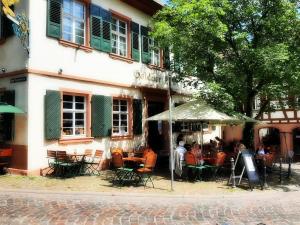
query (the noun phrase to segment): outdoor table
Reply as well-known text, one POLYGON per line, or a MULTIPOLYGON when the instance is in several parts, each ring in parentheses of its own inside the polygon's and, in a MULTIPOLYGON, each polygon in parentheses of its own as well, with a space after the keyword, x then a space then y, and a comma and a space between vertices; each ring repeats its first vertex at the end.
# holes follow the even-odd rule
POLYGON ((215 158, 213 157, 205 157, 203 158, 204 162, 205 162, 209 164, 213 164, 215 160, 215 158))
POLYGON ((127 163, 133 166, 133 167, 137 167, 140 165, 138 164, 142 164, 144 163, 146 159, 145 158, 137 157, 124 157, 123 159, 124 163, 127 163))
POLYGON ((84 174, 85 170, 84 172, 85 166, 85 160, 86 154, 70 153, 72 154, 67 154, 67 155, 72 162, 79 165, 78 169, 77 174, 80 175, 84 174))

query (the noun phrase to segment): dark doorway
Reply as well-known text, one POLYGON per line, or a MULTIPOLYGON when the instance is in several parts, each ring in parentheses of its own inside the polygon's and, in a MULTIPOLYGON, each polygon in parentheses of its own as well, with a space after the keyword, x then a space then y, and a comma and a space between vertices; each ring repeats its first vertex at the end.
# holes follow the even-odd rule
MULTIPOLYGON (((160 151, 164 149, 165 145, 164 147, 163 126, 162 121, 149 121, 148 124, 148 144, 159 156, 160 151)), ((164 103, 160 102, 149 101, 148 104, 148 116, 150 117, 164 111, 164 103)))
POLYGON ((275 128, 261 128, 259 131, 260 143, 263 144, 266 150, 280 154, 280 148, 281 144, 280 139, 280 133, 279 129, 275 128))
POLYGON ((299 161, 300 159, 300 128, 295 128, 293 131, 293 143, 294 157, 296 161, 299 161))

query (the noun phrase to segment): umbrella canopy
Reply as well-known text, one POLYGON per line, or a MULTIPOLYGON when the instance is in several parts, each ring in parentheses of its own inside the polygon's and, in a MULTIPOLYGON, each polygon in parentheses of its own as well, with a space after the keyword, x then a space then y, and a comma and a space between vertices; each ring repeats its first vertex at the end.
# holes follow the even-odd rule
MULTIPOLYGON (((175 121, 199 121, 219 124, 226 123, 236 123, 241 122, 241 120, 237 118, 229 116, 227 114, 220 112, 209 105, 203 101, 199 100, 195 100, 181 105, 172 109, 172 120, 175 121)), ((148 121, 152 121, 169 120, 169 110, 166 111, 146 119, 148 121)))
POLYGON ((19 108, 8 104, 3 102, 0 102, 0 113, 24 113, 24 111, 19 108))

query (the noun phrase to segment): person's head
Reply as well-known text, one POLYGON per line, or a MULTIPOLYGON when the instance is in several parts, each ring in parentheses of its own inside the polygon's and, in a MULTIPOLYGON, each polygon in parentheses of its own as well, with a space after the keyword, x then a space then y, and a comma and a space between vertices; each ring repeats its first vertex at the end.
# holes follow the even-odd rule
POLYGON ((183 141, 179 141, 178 145, 183 147, 185 144, 185 142, 183 141))
POLYGON ((184 146, 187 151, 190 151, 191 149, 191 145, 189 144, 185 144, 184 146))

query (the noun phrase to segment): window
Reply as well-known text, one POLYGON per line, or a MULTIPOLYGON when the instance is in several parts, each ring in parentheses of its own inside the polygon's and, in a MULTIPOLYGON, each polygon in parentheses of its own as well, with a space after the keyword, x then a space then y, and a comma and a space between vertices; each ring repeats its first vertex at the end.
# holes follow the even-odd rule
POLYGON ((62 39, 82 45, 86 44, 85 43, 85 8, 84 4, 74 0, 63 0, 63 8, 62 29, 62 39))
POLYGON ((128 100, 122 100, 114 99, 113 102, 113 124, 112 135, 117 136, 125 136, 129 134, 129 119, 128 100))
POLYGON ((112 53, 114 53, 121 56, 127 56, 127 23, 121 20, 114 18, 112 18, 112 53))
POLYGON ((63 136, 85 136, 86 134, 85 126, 86 124, 86 97, 82 96, 63 95, 63 136))
POLYGON ((154 40, 150 38, 149 40, 150 54, 151 62, 149 63, 156 66, 160 66, 160 50, 157 46, 157 44, 154 40))

